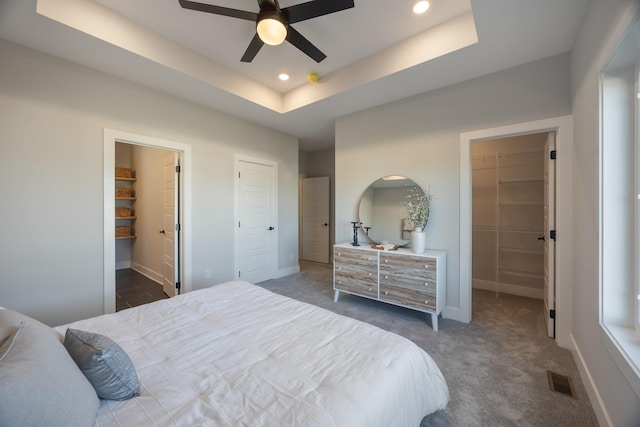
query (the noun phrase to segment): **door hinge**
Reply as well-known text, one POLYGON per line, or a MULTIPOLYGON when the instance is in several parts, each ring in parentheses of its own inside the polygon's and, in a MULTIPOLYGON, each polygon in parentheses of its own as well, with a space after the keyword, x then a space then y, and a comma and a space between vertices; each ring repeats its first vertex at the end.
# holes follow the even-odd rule
POLYGON ((238 177, 239 179, 241 174, 239 171, 238 173, 238 177))
POLYGON ((241 271, 238 271, 238 278, 242 277, 241 276, 241 271))
POLYGON ((557 151, 555 150, 551 150, 550 153, 550 158, 551 160, 555 160, 557 157, 557 151))
POLYGON ((549 312, 549 316, 551 319, 555 319, 556 317, 556 311, 555 309, 551 309, 549 312))
POLYGON ((179 290, 181 289, 181 284, 180 282, 176 282, 175 285, 176 289, 179 290))
POLYGON ((180 224, 176 224, 175 226, 175 230, 179 232, 180 230, 181 232, 181 226, 180 224))
POLYGON ((180 165, 176 165, 175 168, 176 173, 180 173, 181 171, 181 167, 180 165))
POLYGON ((550 230, 550 239, 554 240, 555 242, 557 235, 556 230, 550 230))
POLYGON ((241 224, 239 220, 238 223, 238 228, 241 228, 241 224))

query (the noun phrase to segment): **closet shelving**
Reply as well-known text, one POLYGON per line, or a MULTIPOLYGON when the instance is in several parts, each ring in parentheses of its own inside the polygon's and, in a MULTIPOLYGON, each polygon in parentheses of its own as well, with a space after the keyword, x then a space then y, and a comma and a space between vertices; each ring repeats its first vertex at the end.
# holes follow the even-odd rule
POLYGON ((499 287, 500 283, 530 287, 543 287, 543 268, 544 246, 539 239, 544 233, 543 215, 544 201, 543 150, 486 153, 474 157, 474 171, 483 170, 482 195, 485 203, 494 203, 494 207, 484 206, 478 216, 479 223, 474 223, 473 232, 486 238, 486 244, 494 245, 493 249, 487 248, 485 254, 487 260, 491 259, 495 261, 493 276, 499 287))
POLYGON ((115 228, 116 240, 132 239, 136 239, 135 230, 133 227, 133 223, 136 219, 133 202, 137 200, 133 186, 136 181, 135 172, 130 172, 131 176, 122 176, 124 168, 116 168, 115 180, 116 184, 115 190, 116 210, 115 216, 116 224, 115 228))

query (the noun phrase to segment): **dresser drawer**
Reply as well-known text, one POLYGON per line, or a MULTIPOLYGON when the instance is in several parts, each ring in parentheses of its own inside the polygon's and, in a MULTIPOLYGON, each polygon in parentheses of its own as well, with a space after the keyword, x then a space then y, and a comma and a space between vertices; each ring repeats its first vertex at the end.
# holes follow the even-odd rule
POLYGON ((422 310, 435 312, 437 307, 436 300, 436 292, 434 287, 433 290, 417 290, 406 287, 401 287, 381 283, 380 284, 380 300, 402 305, 408 307, 416 308, 422 310))
POLYGON ((386 254, 380 254, 380 282, 396 286, 405 287, 417 290, 422 290, 426 287, 435 290, 436 286, 436 260, 431 258, 415 257, 403 256, 403 257, 386 254))
POLYGON ((334 248, 334 289, 340 290, 365 296, 377 298, 378 294, 378 264, 377 253, 346 248, 334 248))

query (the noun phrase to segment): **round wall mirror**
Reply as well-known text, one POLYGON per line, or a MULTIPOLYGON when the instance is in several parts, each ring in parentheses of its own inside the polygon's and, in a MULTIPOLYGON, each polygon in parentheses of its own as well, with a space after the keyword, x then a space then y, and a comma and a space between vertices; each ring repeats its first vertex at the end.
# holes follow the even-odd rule
POLYGON ((359 219, 361 231, 372 243, 379 244, 388 243, 400 246, 410 243, 410 233, 413 227, 407 216, 407 210, 403 203, 407 198, 409 188, 416 187, 423 193, 425 192, 412 180, 403 176, 387 176, 377 180, 369 186, 360 199, 359 208, 359 219))

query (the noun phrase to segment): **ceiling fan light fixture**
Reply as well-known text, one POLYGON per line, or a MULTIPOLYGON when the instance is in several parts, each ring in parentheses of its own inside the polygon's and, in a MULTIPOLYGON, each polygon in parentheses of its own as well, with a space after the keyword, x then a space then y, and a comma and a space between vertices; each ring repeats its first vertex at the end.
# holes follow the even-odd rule
POLYGON ((259 37, 265 44, 272 45, 274 46, 283 43, 287 35, 287 30, 285 22, 277 12, 268 12, 260 16, 257 22, 256 30, 259 37))
POLYGON ((425 0, 413 0, 412 5, 412 11, 416 14, 421 14, 425 12, 429 9, 430 5, 429 1, 425 0))

